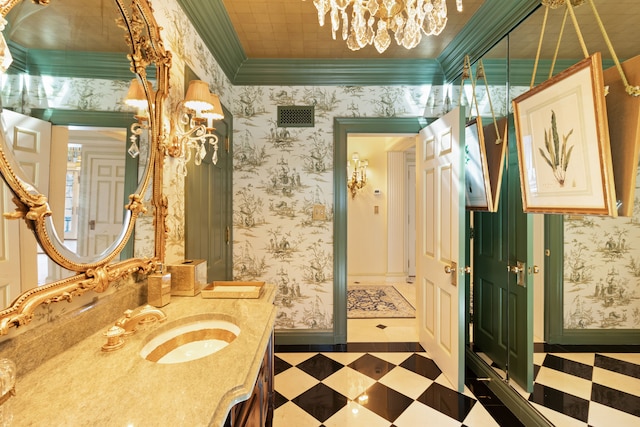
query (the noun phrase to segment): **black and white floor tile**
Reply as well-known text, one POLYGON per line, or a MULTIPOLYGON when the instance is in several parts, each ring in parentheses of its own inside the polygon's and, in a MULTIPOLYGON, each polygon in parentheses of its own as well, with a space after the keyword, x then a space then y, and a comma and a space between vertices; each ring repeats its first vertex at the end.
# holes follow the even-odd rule
POLYGON ((533 392, 525 395, 532 404, 556 426, 607 427, 612 426, 621 427, 640 426, 640 354, 633 353, 536 353, 535 377, 533 392))
MULTIPOLYGON (((414 427, 423 425, 469 427, 501 426, 518 427, 523 425, 488 388, 485 382, 476 379, 473 373, 467 371, 465 392, 461 394, 454 391, 446 378, 419 345, 414 319, 348 319, 348 344, 341 346, 277 346, 275 361, 276 408, 273 427, 414 427)), ((640 427, 640 346, 625 346, 616 353, 604 353, 601 348, 584 348, 574 351, 547 345, 544 350, 534 352, 534 386, 532 394, 515 387, 553 426, 570 427, 640 427)), ((410 284, 398 286, 398 290, 412 303, 415 292, 410 284)))
POLYGON ((285 352, 276 348, 275 368, 276 409, 274 415, 274 427, 379 427, 413 427, 426 424, 443 427, 521 425, 515 417, 479 382, 469 382, 463 393, 456 392, 437 366, 419 346, 412 351, 397 351, 399 346, 388 347, 380 343, 370 344, 361 343, 339 352, 285 352))

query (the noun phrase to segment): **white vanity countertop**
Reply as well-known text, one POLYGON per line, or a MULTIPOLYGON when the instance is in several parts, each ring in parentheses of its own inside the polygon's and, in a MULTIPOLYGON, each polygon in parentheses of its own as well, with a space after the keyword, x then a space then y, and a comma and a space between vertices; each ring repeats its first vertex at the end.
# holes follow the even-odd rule
POLYGON ((16 396, 9 400, 13 414, 13 426, 45 425, 58 426, 119 426, 128 427, 151 426, 222 426, 231 407, 249 397, 253 389, 274 325, 276 310, 274 304, 275 286, 266 284, 260 299, 205 299, 198 295, 194 297, 172 297, 169 304, 161 308, 168 317, 164 322, 138 331, 125 339, 126 343, 123 348, 110 352, 102 352, 101 347, 107 341, 103 334, 112 324, 53 358, 19 379, 16 385, 16 396), (200 359, 178 364, 159 364, 145 360, 138 354, 153 332, 177 320, 204 313, 218 313, 229 317, 241 328, 241 332, 231 344, 214 354, 200 359))

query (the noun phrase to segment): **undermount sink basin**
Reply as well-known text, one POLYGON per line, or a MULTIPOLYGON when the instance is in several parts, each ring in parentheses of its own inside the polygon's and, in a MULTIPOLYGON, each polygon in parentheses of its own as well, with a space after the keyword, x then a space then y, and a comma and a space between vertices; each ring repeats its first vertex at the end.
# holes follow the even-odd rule
POLYGON ((240 333, 240 329, 233 321, 222 318, 204 318, 198 317, 191 320, 176 321, 174 326, 169 325, 161 330, 146 343, 140 352, 140 356, 147 360, 162 364, 173 364, 191 361, 214 354, 232 343, 240 333))

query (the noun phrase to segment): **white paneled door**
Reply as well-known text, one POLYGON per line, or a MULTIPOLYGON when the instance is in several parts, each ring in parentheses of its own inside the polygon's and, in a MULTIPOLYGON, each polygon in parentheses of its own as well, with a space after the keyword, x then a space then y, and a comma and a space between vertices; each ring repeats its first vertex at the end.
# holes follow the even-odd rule
POLYGON ((123 208, 124 194, 125 162, 121 151, 110 151, 93 148, 83 148, 82 154, 83 164, 80 188, 81 198, 88 207, 81 211, 79 217, 78 245, 79 253, 88 256, 94 256, 100 254, 115 241, 122 229, 124 211, 123 208))
POLYGON ((416 145, 417 239, 416 245, 417 259, 416 283, 417 287, 417 317, 420 342, 455 388, 462 392, 464 387, 464 370, 465 266, 464 241, 465 237, 464 168, 464 111, 457 108, 423 129, 417 137, 416 145))
MULTIPOLYGON (((51 123, 9 110, 2 110, 2 128, 15 158, 20 165, 20 171, 14 171, 28 183, 34 185, 41 194, 49 195, 49 178, 51 143, 51 123)), ((0 249, 0 300, 3 307, 7 307, 11 301, 19 295, 22 289, 32 288, 38 284, 38 267, 37 262, 38 246, 34 235, 23 220, 3 221, 1 234, 2 244, 7 246, 10 238, 10 245, 0 249)), ((3 212, 10 212, 14 210, 14 205, 7 189, 2 193, 4 208, 3 212)))

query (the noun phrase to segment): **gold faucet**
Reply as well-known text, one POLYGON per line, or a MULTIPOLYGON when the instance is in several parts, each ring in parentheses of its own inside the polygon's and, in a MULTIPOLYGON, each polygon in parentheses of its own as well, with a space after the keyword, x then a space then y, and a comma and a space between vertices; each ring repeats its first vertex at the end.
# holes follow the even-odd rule
POLYGON ((126 310, 123 317, 119 318, 116 322, 114 326, 121 327, 124 331, 123 335, 127 336, 132 334, 136 331, 138 326, 162 321, 166 320, 166 316, 163 311, 156 307, 147 304, 132 310, 126 310))

